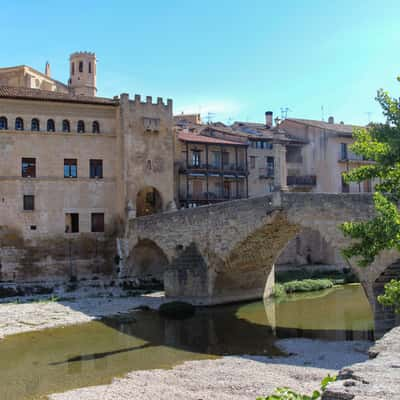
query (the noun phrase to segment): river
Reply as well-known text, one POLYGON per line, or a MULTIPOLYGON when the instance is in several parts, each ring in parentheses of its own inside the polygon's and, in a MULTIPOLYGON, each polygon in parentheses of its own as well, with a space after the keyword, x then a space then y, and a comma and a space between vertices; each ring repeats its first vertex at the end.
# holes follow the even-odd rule
POLYGON ((225 355, 242 354, 277 356, 283 354, 276 344, 278 338, 303 337, 333 340, 373 339, 373 314, 360 285, 346 285, 318 292, 292 295, 283 301, 261 301, 202 309, 198 310, 194 317, 183 321, 162 319, 155 311, 138 311, 126 318, 117 320, 111 318, 101 321, 10 336, 0 342, 0 400, 13 400, 42 399, 49 393, 65 391, 74 388, 111 382, 113 377, 121 376, 130 371, 172 367, 185 361, 215 358, 225 355))

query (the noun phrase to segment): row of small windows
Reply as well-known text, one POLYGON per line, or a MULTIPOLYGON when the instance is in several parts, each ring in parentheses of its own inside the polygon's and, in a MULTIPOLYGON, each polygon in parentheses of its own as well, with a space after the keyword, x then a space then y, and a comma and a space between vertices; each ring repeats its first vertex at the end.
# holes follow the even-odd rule
MULTIPOLYGON (((15 120, 15 130, 19 131, 24 130, 24 120, 18 116, 15 120)), ((40 131, 40 121, 36 118, 31 119, 31 131, 40 131)), ((82 119, 77 122, 77 133, 85 133, 86 131, 85 123, 82 119)), ((71 123, 67 120, 62 120, 62 132, 71 132, 71 123)), ((52 119, 48 119, 46 128, 48 132, 55 132, 55 121, 52 119)), ((8 130, 8 121, 6 117, 0 117, 0 130, 8 130)), ((92 133, 100 133, 100 125, 98 121, 92 121, 92 133)))
MULTIPOLYGON (((21 176, 25 178, 34 178, 37 176, 36 171, 36 158, 22 158, 21 163, 21 176)), ((95 179, 103 179, 103 160, 95 159, 89 159, 89 172, 90 178, 95 179)), ((78 178, 78 159, 64 159, 64 178, 78 178)))

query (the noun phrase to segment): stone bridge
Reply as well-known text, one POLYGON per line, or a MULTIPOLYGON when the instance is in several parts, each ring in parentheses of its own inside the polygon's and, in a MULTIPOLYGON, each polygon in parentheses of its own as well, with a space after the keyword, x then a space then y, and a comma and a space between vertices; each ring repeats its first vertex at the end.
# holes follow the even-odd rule
MULTIPOLYGON (((122 259, 120 275, 125 276, 134 263, 150 264, 149 257, 156 257, 155 263, 164 267, 164 281, 166 296, 183 299, 199 304, 210 305, 259 298, 270 295, 274 282, 274 263, 287 244, 305 227, 317 231, 333 248, 340 249, 348 245, 339 228, 341 222, 366 220, 374 215, 372 194, 342 194, 288 193, 280 192, 272 195, 228 202, 207 206, 148 216, 131 220, 121 247, 122 259)), ((396 323, 392 310, 383 309, 376 301, 376 295, 382 292, 384 283, 393 277, 400 277, 399 252, 385 251, 367 268, 359 268, 354 260, 348 261, 349 266, 357 275, 374 310, 377 324, 382 332, 396 323)))

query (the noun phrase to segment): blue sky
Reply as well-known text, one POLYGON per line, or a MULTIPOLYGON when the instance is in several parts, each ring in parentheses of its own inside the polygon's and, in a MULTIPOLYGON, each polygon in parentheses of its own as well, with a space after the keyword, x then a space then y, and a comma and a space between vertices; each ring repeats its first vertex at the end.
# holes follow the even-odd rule
POLYGON ((96 51, 98 59, 98 95, 113 96, 122 92, 173 98, 175 112, 188 112, 215 113, 214 120, 232 121, 237 120, 263 121, 265 111, 270 110, 279 116, 282 108, 289 107, 288 117, 321 119, 323 105, 325 121, 330 114, 347 123, 364 124, 368 122, 368 111, 372 120, 382 120, 380 108, 374 99, 377 89, 383 87, 397 97, 400 93, 400 87, 395 79, 400 73, 400 30, 399 26, 400 2, 390 0, 384 1, 310 1, 226 0, 180 1, 92 0, 80 1, 19 0, 14 2, 0 0, 2 20, 0 27, 2 54, 0 66, 26 64, 43 71, 46 60, 50 60, 53 77, 63 81, 68 79, 68 58, 70 53, 80 50, 96 51))

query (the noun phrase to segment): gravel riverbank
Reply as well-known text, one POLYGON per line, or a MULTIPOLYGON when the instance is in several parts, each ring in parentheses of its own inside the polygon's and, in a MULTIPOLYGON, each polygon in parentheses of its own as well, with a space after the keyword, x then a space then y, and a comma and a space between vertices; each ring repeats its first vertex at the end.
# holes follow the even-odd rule
POLYGON ((71 325, 88 322, 102 317, 126 313, 140 306, 146 306, 153 309, 157 309, 164 300, 163 293, 155 293, 151 295, 145 295, 133 297, 89 297, 67 300, 58 302, 54 301, 36 301, 24 303, 6 303, 0 304, 0 339, 8 335, 57 327, 71 325))
POLYGON ((271 394, 277 386, 287 386, 305 393, 310 393, 314 390, 319 388, 320 381, 329 373, 334 374, 345 365, 366 360, 369 342, 332 342, 316 341, 305 339, 287 339, 279 341, 280 347, 292 356, 274 358, 249 356, 225 357, 215 360, 190 361, 169 370, 152 370, 131 372, 126 377, 114 380, 111 384, 84 388, 49 396, 51 400, 129 400, 133 399, 142 400, 153 400, 157 398, 176 400, 255 400, 258 396, 271 394))

